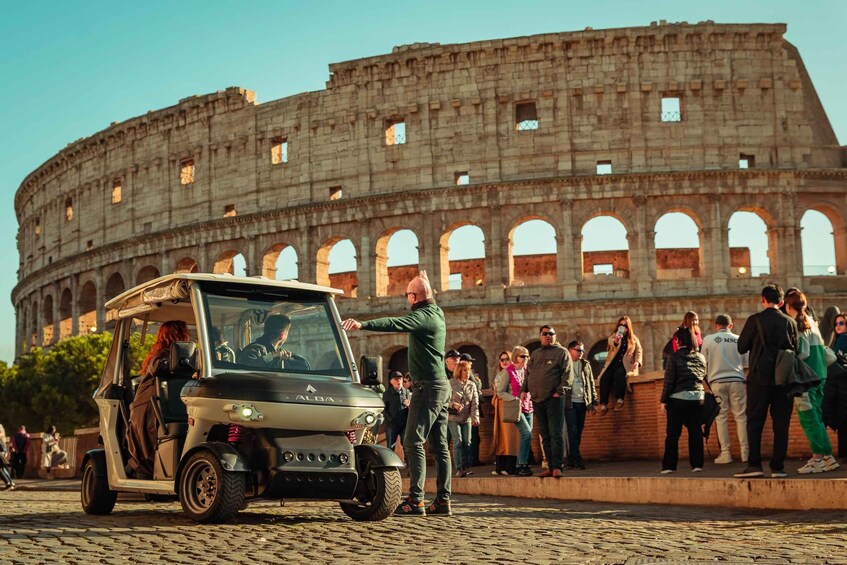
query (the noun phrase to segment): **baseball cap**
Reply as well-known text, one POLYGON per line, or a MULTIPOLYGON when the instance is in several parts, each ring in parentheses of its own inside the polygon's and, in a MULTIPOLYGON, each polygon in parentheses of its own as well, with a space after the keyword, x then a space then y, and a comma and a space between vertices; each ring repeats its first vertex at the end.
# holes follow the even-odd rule
POLYGON ((389 376, 389 380, 398 379, 402 379, 403 377, 403 373, 395 370, 390 372, 389 376))
POLYGON ((471 354, 466 353, 464 353, 460 354, 460 356, 463 361, 467 361, 471 362, 476 360, 470 355, 471 354))
POLYGON ((458 351, 454 349, 453 349, 451 350, 450 350, 446 353, 445 358, 458 357, 462 357, 462 354, 458 351))

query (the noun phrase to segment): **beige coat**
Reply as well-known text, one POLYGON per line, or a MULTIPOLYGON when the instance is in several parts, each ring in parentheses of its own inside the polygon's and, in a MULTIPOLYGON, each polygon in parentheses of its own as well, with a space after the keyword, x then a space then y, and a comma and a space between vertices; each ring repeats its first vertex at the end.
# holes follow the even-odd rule
MULTIPOLYGON (((642 364, 643 358, 643 354, 641 344, 637 337, 633 336, 634 347, 626 352, 623 357, 622 362, 625 369, 627 377, 633 377, 639 375, 639 369, 642 364)), ((598 383, 617 354, 620 344, 615 344, 614 339, 615 334, 609 335, 607 348, 608 354, 605 363, 597 378, 598 383)))

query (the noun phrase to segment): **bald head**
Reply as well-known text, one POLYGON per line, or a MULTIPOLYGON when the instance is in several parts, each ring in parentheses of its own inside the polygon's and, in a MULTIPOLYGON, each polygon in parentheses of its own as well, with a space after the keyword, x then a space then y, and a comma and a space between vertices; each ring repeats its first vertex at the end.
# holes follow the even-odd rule
POLYGON ((415 293, 415 302, 417 302, 432 298, 432 289, 427 278, 419 275, 410 281, 407 288, 407 293, 415 293))

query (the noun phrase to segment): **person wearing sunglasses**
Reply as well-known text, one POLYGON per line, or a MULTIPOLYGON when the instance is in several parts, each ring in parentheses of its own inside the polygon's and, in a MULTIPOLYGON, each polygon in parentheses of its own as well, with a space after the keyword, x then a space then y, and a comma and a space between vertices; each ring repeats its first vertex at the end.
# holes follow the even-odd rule
POLYGON ((607 413, 610 393, 614 392, 616 400, 615 411, 620 410, 623 406, 628 386, 627 379, 638 375, 643 359, 642 347, 633 330, 632 320, 625 315, 620 317, 608 339, 607 356, 604 366, 597 378, 599 382, 599 404, 598 411, 601 416, 607 413))
POLYGON ((568 441, 568 454, 565 466, 569 469, 583 470, 586 468, 580 450, 581 439, 585 423, 586 414, 595 412, 598 401, 596 395, 595 382, 590 364, 584 359, 585 348, 584 344, 578 340, 573 340, 567 345, 574 369, 573 387, 565 393, 565 419, 568 441))
POLYGON ((562 476, 564 453, 564 396, 573 384, 573 363, 566 349, 556 341, 556 332, 551 326, 545 325, 540 328, 540 346, 530 356, 526 379, 521 389, 523 401, 525 393, 529 393, 533 404, 534 416, 542 442, 543 450, 547 457, 548 468, 539 474, 540 478, 551 477, 557 478, 562 476))
POLYGON ((404 454, 410 473, 409 496, 396 508, 395 515, 402 516, 451 515, 452 464, 448 441, 448 404, 453 392, 445 371, 444 358, 446 335, 446 325, 443 311, 434 301, 432 288, 425 271, 421 270, 419 274, 408 283, 405 295, 412 311, 404 316, 379 318, 363 322, 350 318, 343 321, 342 326, 345 331, 365 330, 383 332, 399 332, 408 333, 408 366, 414 383, 403 441, 404 454), (437 495, 427 506, 424 501, 426 472, 425 442, 436 460, 437 482, 437 495))
MULTIPOLYGON (((504 402, 513 401, 519 394, 523 376, 523 369, 520 370, 521 376, 516 395, 510 386, 510 380, 509 367, 513 367, 512 362, 512 353, 503 350, 498 357, 498 369, 494 383, 494 394, 491 401, 493 408, 493 434, 491 450, 495 457, 495 468, 491 473, 495 475, 514 475, 517 471, 517 459, 520 442, 520 433, 515 423, 502 420, 504 402)), ((524 359, 521 366, 525 366, 524 359)))
POLYGON ((838 314, 833 321, 833 343, 832 348, 837 353, 839 352, 847 354, 847 315, 843 314, 838 314))

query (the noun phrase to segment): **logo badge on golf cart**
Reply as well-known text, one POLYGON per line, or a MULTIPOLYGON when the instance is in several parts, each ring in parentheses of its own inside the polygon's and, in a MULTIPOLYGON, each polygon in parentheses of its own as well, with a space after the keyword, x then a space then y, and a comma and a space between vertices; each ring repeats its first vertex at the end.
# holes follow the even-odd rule
POLYGON ((310 385, 308 385, 306 389, 306 392, 309 393, 316 393, 316 389, 310 385))

